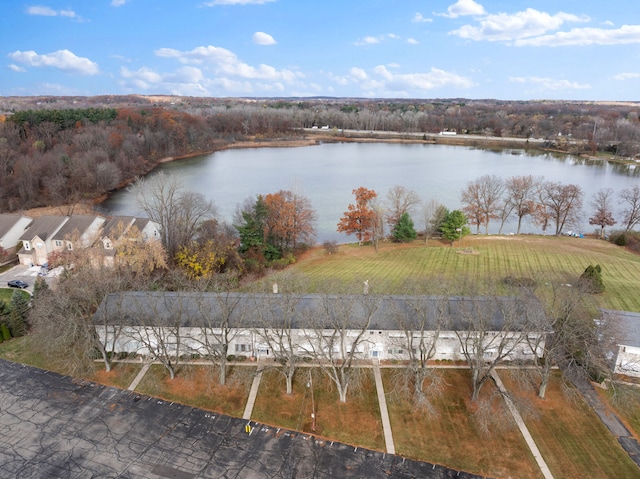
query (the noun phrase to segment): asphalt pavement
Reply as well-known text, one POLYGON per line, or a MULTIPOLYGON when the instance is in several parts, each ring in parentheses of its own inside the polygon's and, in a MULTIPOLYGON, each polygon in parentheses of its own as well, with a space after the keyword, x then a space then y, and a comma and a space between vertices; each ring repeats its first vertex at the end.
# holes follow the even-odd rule
POLYGON ((459 478, 468 479, 481 477, 424 462, 408 460, 398 456, 347 445, 288 430, 276 428, 110 387, 83 381, 0 359, 0 478, 167 478, 184 479, 207 478, 372 478, 459 478))

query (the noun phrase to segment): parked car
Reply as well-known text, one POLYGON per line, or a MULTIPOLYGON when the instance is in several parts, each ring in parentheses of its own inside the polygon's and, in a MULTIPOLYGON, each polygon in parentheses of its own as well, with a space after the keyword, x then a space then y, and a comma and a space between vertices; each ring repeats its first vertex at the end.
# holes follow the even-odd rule
POLYGON ((23 289, 28 287, 28 285, 26 282, 19 280, 12 280, 7 282, 8 286, 12 288, 18 288, 23 289))

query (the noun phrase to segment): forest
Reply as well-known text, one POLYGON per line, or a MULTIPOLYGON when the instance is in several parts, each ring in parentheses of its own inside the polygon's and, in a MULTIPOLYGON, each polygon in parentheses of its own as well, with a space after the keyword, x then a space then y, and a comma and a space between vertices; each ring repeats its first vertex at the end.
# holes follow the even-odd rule
POLYGON ((212 152, 241 140, 267 141, 274 138, 299 138, 304 134, 302 128, 326 125, 333 129, 436 133, 443 131, 490 136, 546 139, 545 147, 579 154, 605 152, 617 157, 634 158, 640 151, 639 104, 547 101, 513 102, 493 100, 438 99, 430 100, 375 100, 335 98, 273 99, 240 99, 159 96, 152 97, 132 96, 69 97, 0 97, 0 212, 14 212, 35 207, 93 201, 149 172, 163 159, 212 152), (579 147, 570 142, 581 139, 579 147))

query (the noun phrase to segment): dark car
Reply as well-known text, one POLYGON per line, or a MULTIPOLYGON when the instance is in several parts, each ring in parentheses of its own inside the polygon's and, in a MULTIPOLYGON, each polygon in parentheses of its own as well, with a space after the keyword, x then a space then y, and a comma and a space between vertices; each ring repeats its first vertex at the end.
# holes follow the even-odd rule
POLYGON ((7 282, 8 286, 14 288, 18 288, 23 289, 28 287, 28 285, 26 282, 19 280, 12 280, 7 282))

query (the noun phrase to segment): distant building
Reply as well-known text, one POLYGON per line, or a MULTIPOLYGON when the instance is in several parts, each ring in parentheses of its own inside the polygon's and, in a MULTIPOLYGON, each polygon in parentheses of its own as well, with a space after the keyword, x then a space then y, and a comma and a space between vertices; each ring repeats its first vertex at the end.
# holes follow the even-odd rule
MULTIPOLYGON (((0 247, 8 254, 6 255, 15 258, 17 251, 16 246, 21 245, 20 239, 33 220, 32 218, 23 215, 13 214, 0 214, 0 247)), ((3 258, 0 258, 0 263, 1 263, 3 258)))
POLYGON ((603 330, 615 336, 615 349, 612 354, 613 373, 636 377, 640 377, 640 313, 623 311, 602 310, 602 322, 607 325, 603 330))

